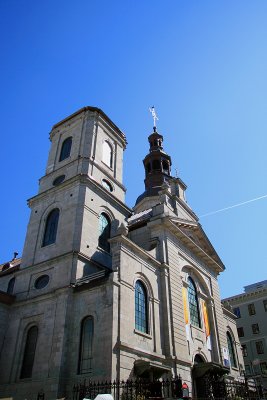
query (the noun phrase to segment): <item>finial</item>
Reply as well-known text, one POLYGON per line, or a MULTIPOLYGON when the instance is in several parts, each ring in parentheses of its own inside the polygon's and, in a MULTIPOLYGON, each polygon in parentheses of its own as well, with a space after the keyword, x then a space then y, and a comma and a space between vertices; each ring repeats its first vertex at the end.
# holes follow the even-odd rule
POLYGON ((179 169, 175 168, 175 175, 177 179, 178 177, 178 170, 179 169))
POLYGON ((159 120, 159 117, 158 119, 155 109, 155 107, 153 106, 149 108, 150 113, 151 112, 153 119, 154 123, 153 128, 154 132, 156 132, 156 120, 159 120))

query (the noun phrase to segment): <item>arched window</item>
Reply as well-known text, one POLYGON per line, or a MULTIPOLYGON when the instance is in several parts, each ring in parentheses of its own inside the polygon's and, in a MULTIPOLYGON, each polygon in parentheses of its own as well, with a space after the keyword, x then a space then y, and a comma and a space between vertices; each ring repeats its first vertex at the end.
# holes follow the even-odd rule
POLYGON ((162 163, 163 173, 168 174, 169 174, 169 165, 167 161, 165 160, 163 160, 162 163))
POLYGON ((147 293, 145 288, 141 281, 137 281, 135 285, 135 328, 140 331, 146 333, 148 333, 148 308, 147 293))
POLYGON ((237 364, 236 360, 235 351, 234 347, 233 340, 229 332, 227 332, 227 342, 229 355, 231 367, 236 368, 237 368, 237 364))
POLYGON ((113 156, 112 148, 110 144, 106 141, 104 141, 103 146, 103 150, 102 161, 111 168, 112 168, 113 156))
POLYGON ((197 354, 196 355, 194 359, 194 365, 196 365, 204 363, 204 361, 201 355, 197 354))
POLYGON ((188 281, 188 299, 190 315, 190 321, 192 325, 199 327, 201 327, 200 321, 199 306, 198 301, 196 288, 194 282, 189 276, 188 281))
POLYGON ((82 374, 90 372, 92 369, 92 356, 94 325, 93 321, 93 317, 89 316, 85 318, 84 318, 81 324, 80 346, 79 357, 79 362, 78 373, 82 374))
POLYGON ((12 277, 9 281, 7 289, 7 293, 9 294, 13 294, 14 287, 15 281, 15 277, 12 277))
POLYGON ((98 243, 99 247, 108 252, 110 251, 110 245, 108 241, 108 240, 110 237, 111 227, 111 223, 109 218, 105 213, 101 213, 99 219, 99 236, 98 243))
POLYGON ((21 370, 20 379, 29 378, 31 378, 36 348, 38 334, 38 330, 37 326, 32 326, 28 331, 27 333, 24 351, 22 366, 21 370))
POLYGON ((62 161, 69 157, 71 152, 72 142, 72 137, 67 137, 69 138, 65 139, 62 145, 60 155, 59 161, 62 161))
POLYGON ((55 242, 56 240, 57 231, 59 216, 59 209, 56 208, 50 212, 46 220, 45 230, 43 240, 43 246, 46 246, 55 242))

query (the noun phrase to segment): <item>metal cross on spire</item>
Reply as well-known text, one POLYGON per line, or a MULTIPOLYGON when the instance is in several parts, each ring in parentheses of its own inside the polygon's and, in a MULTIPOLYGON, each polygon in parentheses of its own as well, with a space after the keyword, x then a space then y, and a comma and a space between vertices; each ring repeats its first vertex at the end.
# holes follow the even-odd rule
POLYGON ((154 131, 156 131, 156 120, 159 120, 158 115, 157 117, 156 111, 154 106, 153 106, 149 108, 150 113, 151 112, 154 122, 154 126, 153 124, 154 131))

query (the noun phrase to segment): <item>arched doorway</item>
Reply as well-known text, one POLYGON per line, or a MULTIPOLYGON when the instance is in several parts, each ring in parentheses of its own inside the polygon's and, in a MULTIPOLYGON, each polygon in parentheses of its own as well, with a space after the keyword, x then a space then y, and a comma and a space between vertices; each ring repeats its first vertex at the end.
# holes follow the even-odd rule
POLYGON ((192 373, 193 393, 193 397, 195 398, 199 398, 204 397, 203 388, 202 376, 200 378, 196 372, 197 371, 195 367, 196 366, 205 363, 205 361, 203 357, 199 354, 196 354, 194 358, 194 363, 192 373))
POLYGON ((212 362, 207 362, 202 355, 198 354, 194 358, 194 363, 192 371, 193 395, 195 399, 220 399, 225 398, 226 393, 225 384, 223 377, 225 374, 229 373, 229 369, 218 363, 212 362))

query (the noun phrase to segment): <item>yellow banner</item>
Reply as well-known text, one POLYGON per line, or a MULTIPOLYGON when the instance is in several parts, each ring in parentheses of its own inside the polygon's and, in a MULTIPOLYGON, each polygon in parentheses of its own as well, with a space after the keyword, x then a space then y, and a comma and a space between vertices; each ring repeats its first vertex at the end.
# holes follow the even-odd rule
POLYGON ((208 317, 208 312, 206 303, 203 299, 202 304, 203 313, 204 323, 205 327, 206 337, 209 337, 210 335, 210 329, 208 317))
POLYGON ((183 298, 184 314, 185 324, 187 325, 189 322, 189 316, 187 302, 187 288, 183 287, 182 290, 183 298))

